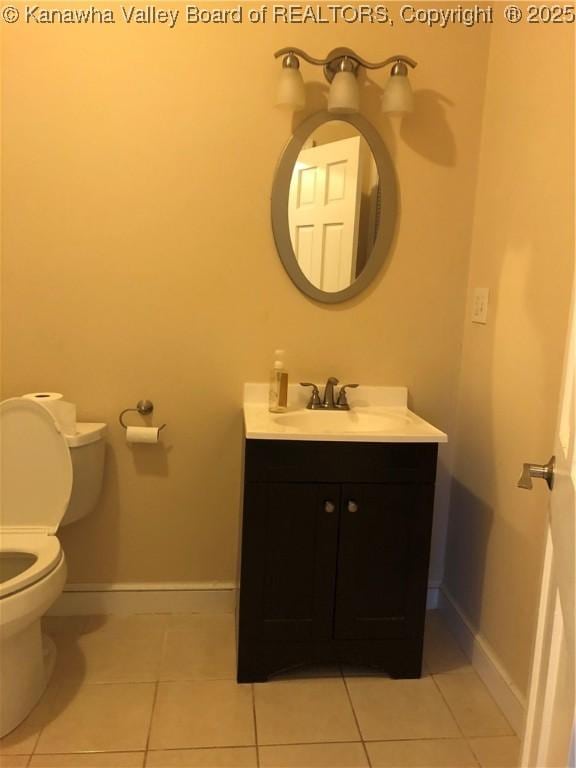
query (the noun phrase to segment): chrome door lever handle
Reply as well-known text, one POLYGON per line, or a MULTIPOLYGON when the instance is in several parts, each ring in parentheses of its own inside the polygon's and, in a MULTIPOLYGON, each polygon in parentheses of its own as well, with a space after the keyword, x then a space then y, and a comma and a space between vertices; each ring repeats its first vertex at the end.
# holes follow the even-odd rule
POLYGON ((517 484, 518 487, 529 490, 533 488, 532 478, 540 478, 546 481, 550 490, 553 488, 554 482, 555 456, 552 456, 548 463, 544 465, 524 463, 522 474, 517 484))

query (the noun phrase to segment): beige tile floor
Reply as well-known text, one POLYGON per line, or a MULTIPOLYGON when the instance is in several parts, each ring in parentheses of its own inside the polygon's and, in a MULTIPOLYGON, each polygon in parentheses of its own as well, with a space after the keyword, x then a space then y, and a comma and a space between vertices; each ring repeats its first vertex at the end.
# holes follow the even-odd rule
POLYGON ((54 638, 59 652, 56 669, 46 694, 24 723, 0 742, 0 768, 113 768, 191 766, 198 768, 357 768, 364 766, 381 768, 508 768, 517 765, 520 742, 435 611, 428 614, 425 644, 425 673, 420 680, 395 680, 372 674, 367 670, 331 668, 285 675, 266 684, 238 685, 235 681, 234 621, 232 615, 217 615, 48 618, 44 630, 54 638))

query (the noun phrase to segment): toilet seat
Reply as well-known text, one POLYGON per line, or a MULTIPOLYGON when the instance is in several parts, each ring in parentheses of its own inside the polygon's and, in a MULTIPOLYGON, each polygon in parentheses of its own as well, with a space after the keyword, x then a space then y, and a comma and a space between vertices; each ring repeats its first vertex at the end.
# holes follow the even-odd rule
POLYGON ((55 533, 66 511, 71 496, 73 475, 71 455, 66 439, 54 417, 46 408, 34 401, 23 398, 11 398, 0 403, 0 431, 1 435, 0 468, 0 533, 55 533))
POLYGON ((3 530, 0 542, 0 558, 6 554, 15 553, 35 556, 35 560, 29 567, 14 577, 0 584, 0 600, 8 596, 20 591, 42 579, 58 565, 62 558, 62 551, 60 543, 57 537, 49 534, 15 533, 7 533, 3 530))
POLYGON ((35 557, 34 561, 20 573, 0 583, 0 600, 23 590, 38 582, 56 568, 63 556, 59 540, 54 535, 68 505, 72 488, 72 462, 67 442, 52 414, 40 404, 24 398, 13 398, 0 403, 1 462, 0 467, 0 557, 15 553, 35 557))

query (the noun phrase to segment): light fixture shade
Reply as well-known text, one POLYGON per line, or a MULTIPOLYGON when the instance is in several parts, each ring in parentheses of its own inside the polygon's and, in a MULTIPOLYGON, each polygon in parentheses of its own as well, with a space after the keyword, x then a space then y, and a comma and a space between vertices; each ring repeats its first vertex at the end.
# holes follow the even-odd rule
POLYGON ((278 81, 275 107, 282 109, 289 109, 297 111, 303 109, 306 101, 304 84, 302 76, 298 69, 289 67, 283 67, 278 81))
POLYGON ((328 111, 342 113, 354 113, 359 111, 359 92, 358 83, 355 74, 349 71, 340 71, 334 77, 329 91, 328 104, 328 111))
POLYGON ((390 78, 383 93, 382 102, 382 109, 384 113, 403 114, 412 112, 414 108, 414 99, 412 89, 407 74, 395 74, 393 73, 390 78))

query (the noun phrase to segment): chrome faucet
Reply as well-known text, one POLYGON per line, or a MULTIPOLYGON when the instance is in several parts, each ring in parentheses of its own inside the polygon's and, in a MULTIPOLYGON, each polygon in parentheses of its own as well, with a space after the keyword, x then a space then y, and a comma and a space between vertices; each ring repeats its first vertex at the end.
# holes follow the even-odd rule
POLYGON ((322 403, 322 408, 330 410, 334 410, 336 406, 334 400, 334 388, 339 382, 338 378, 333 377, 329 377, 327 381, 325 386, 324 395, 322 403))
POLYGON ((334 388, 339 382, 337 378, 333 377, 329 377, 326 383, 323 399, 320 396, 320 392, 318 388, 314 383, 306 382, 301 382, 301 386, 307 386, 312 387, 312 393, 309 401, 306 407, 312 410, 350 410, 350 406, 347 399, 346 392, 347 388, 356 388, 359 384, 349 384, 342 386, 335 403, 334 394, 334 388))

